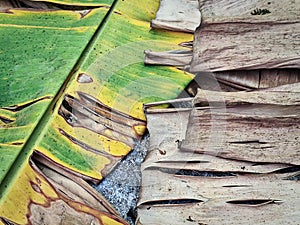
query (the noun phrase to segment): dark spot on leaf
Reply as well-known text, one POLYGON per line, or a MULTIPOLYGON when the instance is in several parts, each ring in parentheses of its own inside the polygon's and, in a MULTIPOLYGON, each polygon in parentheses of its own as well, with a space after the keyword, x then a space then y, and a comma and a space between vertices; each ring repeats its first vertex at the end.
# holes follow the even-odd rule
POLYGON ((142 205, 175 205, 188 204, 192 204, 204 202, 202 200, 194 199, 173 199, 171 200, 158 200, 146 202, 141 204, 142 205))
POLYGON ((164 150, 160 150, 159 148, 159 153, 162 155, 166 155, 166 151, 164 150))
POLYGON ((34 190, 35 191, 39 193, 41 193, 41 190, 39 186, 33 182, 30 181, 30 183, 31 185, 34 190))
POLYGON ((220 172, 214 171, 204 171, 188 169, 183 169, 167 168, 153 167, 155 166, 151 167, 149 167, 146 169, 153 170, 158 170, 164 173, 172 174, 176 175, 191 176, 210 177, 231 177, 236 176, 236 174, 231 172, 221 171, 220 172))
POLYGON ((244 200, 237 200, 227 201, 226 203, 241 205, 250 206, 260 206, 268 204, 275 204, 279 202, 280 202, 280 200, 266 199, 246 199, 244 200))
POLYGON ((48 99, 52 99, 52 97, 50 96, 46 96, 41 98, 40 98, 29 102, 22 105, 15 105, 7 107, 3 107, 3 109, 9 110, 15 112, 20 111, 25 108, 30 106, 40 101, 46 100, 48 99))
POLYGON ((6 124, 8 124, 14 122, 14 120, 9 119, 5 117, 0 116, 0 120, 6 124))
POLYGON ((189 216, 186 220, 190 222, 194 222, 195 220, 191 218, 193 217, 189 216))
POLYGON ((263 15, 271 13, 268 9, 259 9, 257 8, 251 12, 251 15, 263 15))
POLYGON ((22 142, 16 142, 12 143, 12 145, 19 146, 25 144, 22 142))

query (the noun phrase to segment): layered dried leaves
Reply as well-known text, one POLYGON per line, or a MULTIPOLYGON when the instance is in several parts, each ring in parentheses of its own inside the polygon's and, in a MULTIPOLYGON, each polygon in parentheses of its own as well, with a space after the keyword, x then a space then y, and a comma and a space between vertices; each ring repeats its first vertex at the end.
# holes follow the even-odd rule
MULTIPOLYGON (((191 14, 187 14, 182 18, 191 16, 189 20, 184 20, 185 24, 179 23, 180 28, 173 27, 164 29, 182 30, 180 31, 189 32, 184 28, 187 26, 193 26, 198 20, 199 24, 196 30, 193 44, 187 45, 194 48, 190 50, 181 51, 183 50, 162 52, 146 51, 145 63, 155 65, 171 65, 180 67, 195 74, 199 73, 199 77, 196 78, 197 86, 205 89, 209 89, 206 85, 212 86, 217 84, 208 84, 205 78, 200 78, 207 76, 203 72, 211 72, 208 76, 210 80, 218 81, 219 83, 215 89, 220 89, 233 91, 240 90, 250 90, 261 88, 272 87, 300 81, 298 48, 299 46, 299 19, 297 19, 300 5, 298 1, 283 2, 261 1, 252 0, 250 1, 213 1, 205 0, 199 2, 199 8, 195 10, 195 2, 191 1, 180 1, 181 4, 178 3, 178 10, 184 12, 181 8, 192 8, 196 11, 201 14, 201 19, 196 17, 192 18, 191 14), (261 14, 262 10, 268 10, 272 13, 261 14)), ((169 8, 169 14, 160 14, 160 20, 165 21, 178 21, 177 11, 173 9, 172 4, 167 1, 162 1, 161 12, 165 8, 169 8)))
POLYGON ((182 224, 186 223, 205 224, 246 224, 250 223, 261 224, 270 223, 279 224, 284 223, 297 224, 300 218, 299 209, 299 147, 300 121, 299 106, 300 87, 298 83, 293 85, 288 85, 256 92, 219 92, 199 90, 198 94, 193 100, 193 108, 176 108, 163 111, 149 108, 147 114, 150 139, 149 155, 143 165, 143 181, 138 210, 139 214, 138 224, 182 224))
POLYGON ((299 55, 299 20, 298 16, 299 2, 245 1, 199 1, 201 16, 201 24, 196 31, 192 51, 146 52, 145 62, 150 64, 179 66, 196 73, 195 82, 187 90, 196 95, 196 87, 201 87, 194 99, 182 99, 181 105, 193 105, 187 108, 176 107, 181 100, 148 104, 146 108, 150 140, 149 153, 143 165, 143 177, 138 212, 137 224, 281 224, 296 224, 300 221, 299 178, 300 93, 299 55), (158 110, 150 107, 168 103, 175 107, 167 110, 158 110))

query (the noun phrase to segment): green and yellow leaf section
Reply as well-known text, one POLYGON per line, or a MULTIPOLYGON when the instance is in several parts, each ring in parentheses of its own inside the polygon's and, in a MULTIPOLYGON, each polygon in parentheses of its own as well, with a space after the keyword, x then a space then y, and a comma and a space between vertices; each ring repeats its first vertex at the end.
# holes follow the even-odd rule
MULTIPOLYGON (((102 34, 96 42, 89 56, 83 65, 83 69, 78 72, 73 78, 66 93, 77 99, 80 92, 85 93, 86 96, 91 96, 97 100, 92 102, 92 107, 86 107, 94 112, 97 104, 100 100, 119 114, 129 114, 132 120, 136 122, 132 129, 137 133, 132 139, 142 135, 145 129, 145 123, 140 122, 145 120, 142 108, 142 104, 147 102, 175 98, 190 80, 191 76, 173 68, 163 67, 144 67, 143 62, 143 50, 148 49, 161 50, 173 48, 178 49, 177 43, 192 39, 190 35, 160 31, 150 31, 149 22, 155 12, 155 8, 147 7, 145 16, 129 10, 129 15, 122 13, 136 5, 142 5, 134 1, 126 1, 127 5, 120 1, 115 13, 110 19, 102 34), (82 74, 90 78, 88 82, 79 81, 82 74), (128 37, 123 36, 127 33, 128 37)), ((83 174, 85 178, 99 180, 108 173, 118 159, 129 152, 133 145, 133 141, 127 141, 129 134, 122 132, 118 133, 114 132, 123 124, 114 125, 111 129, 103 129, 102 133, 92 129, 85 129, 89 126, 93 128, 93 123, 86 123, 70 126, 69 117, 63 118, 61 113, 54 117, 49 128, 41 142, 35 149, 43 153, 45 157, 77 173, 83 174)), ((89 115, 81 120, 86 121, 89 115)), ((99 121, 95 120, 94 125, 99 121)), ((148 7, 151 2, 147 2, 148 7)), ((72 111, 76 111, 73 106, 72 111)))
POLYGON ((7 41, 0 44, 0 60, 1 78, 0 86, 3 93, 0 97, 0 116, 1 122, 0 126, 1 140, 0 148, 1 154, 1 181, 7 171, 5 178, 1 183, 0 192, 0 224, 41 224, 45 217, 43 216, 49 207, 54 209, 50 216, 59 218, 63 209, 73 222, 75 218, 88 217, 93 217, 95 224, 127 224, 118 217, 94 209, 87 205, 76 202, 56 192, 45 176, 28 160, 43 131, 52 115, 52 110, 66 83, 70 80, 69 73, 77 64, 78 58, 82 57, 82 52, 101 22, 107 13, 107 9, 95 9, 83 17, 79 13, 63 11, 42 12, 11 10, 10 14, 0 14, 0 34, 7 41), (61 210, 56 210, 57 206, 61 206, 61 210))
POLYGON ((36 125, 54 97, 67 78, 82 52, 107 12, 107 9, 95 9, 83 17, 79 12, 64 11, 38 12, 34 11, 12 10, 8 13, 0 13, 0 36, 4 41, 0 43, 0 89, 2 93, 0 96, 0 145, 1 150, 0 165, 0 183, 3 178, 33 131, 36 125))
POLYGON ((157 4, 153 1, 141 2, 134 0, 129 1, 119 1, 113 13, 93 46, 89 55, 76 72, 69 83, 62 98, 58 102, 48 128, 40 142, 34 148, 41 152, 45 158, 59 164, 66 169, 82 176, 95 182, 100 180, 109 173, 116 163, 131 150, 135 142, 144 132, 146 128, 143 104, 148 102, 165 100, 175 98, 192 79, 191 75, 172 67, 145 66, 143 61, 145 49, 151 49, 155 51, 175 49, 179 48, 178 44, 184 41, 190 41, 193 37, 189 34, 176 33, 150 29, 149 22, 153 15, 149 5, 157 4), (146 13, 143 18, 141 14, 131 11, 126 15, 127 4, 132 6, 136 5, 144 7, 146 13))
POLYGON ((14 223, 19 224, 41 224, 28 221, 31 213, 36 212, 36 207, 48 207, 58 201, 63 202, 74 211, 95 216, 99 224, 126 224, 118 218, 95 210, 86 205, 80 204, 58 195, 43 175, 34 169, 28 160, 32 152, 33 147, 48 119, 52 114, 50 102, 58 95, 60 89, 69 79, 69 74, 107 12, 107 9, 94 9, 84 16, 77 12, 62 11, 40 12, 32 11, 12 10, 8 13, 0 14, 0 38, 6 42, 0 42, 0 89, 2 93, 0 97, 0 179, 1 183, 0 194, 0 220, 2 224, 14 223))
POLYGON ((0 13, 0 38, 6 41, 0 42, 0 89, 2 93, 0 96, 0 147, 1 151, 0 162, 0 183, 10 167, 33 131, 36 125, 54 97, 67 78, 72 69, 107 12, 107 9, 95 9, 83 17, 80 13, 68 11, 54 11, 44 12, 17 10, 12 10, 8 13, 0 13))

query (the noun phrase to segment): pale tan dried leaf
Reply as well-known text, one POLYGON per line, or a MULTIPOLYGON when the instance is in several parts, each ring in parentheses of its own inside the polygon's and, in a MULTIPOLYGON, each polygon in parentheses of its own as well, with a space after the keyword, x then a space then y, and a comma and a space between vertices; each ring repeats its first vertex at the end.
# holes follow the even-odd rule
POLYGON ((204 19, 211 17, 225 17, 244 16, 248 16, 256 9, 268 9, 271 13, 279 15, 283 15, 288 13, 291 15, 299 15, 299 11, 297 7, 299 7, 299 2, 292 0, 287 0, 283 2, 281 1, 270 1, 248 0, 238 0, 240 1, 232 0, 199 0, 199 5, 202 17, 204 19))
POLYGON ((153 52, 149 50, 145 51, 145 61, 144 59, 145 64, 158 65, 163 65, 180 66, 184 66, 188 65, 191 61, 192 57, 192 51, 190 50, 179 50, 175 51, 159 52, 153 52))
POLYGON ((13 7, 12 3, 8 0, 3 0, 1 1, 0 2, 0 12, 4 12, 13 7))
MULTIPOLYGON (((226 159, 203 154, 199 154, 192 152, 180 151, 179 146, 185 138, 187 127, 191 109, 170 108, 168 109, 153 109, 148 107, 152 106, 156 106, 160 104, 175 104, 183 100, 178 99, 173 101, 163 102, 158 103, 146 104, 146 108, 148 125, 148 129, 150 133, 150 142, 147 160, 142 164, 142 168, 153 168, 157 167, 164 168, 187 169, 193 170, 214 171, 244 172, 257 173, 267 173, 289 167, 287 164, 276 164, 258 165, 252 162, 239 161, 226 159)), ((191 99, 185 99, 185 101, 189 101, 191 99)))
POLYGON ((32 213, 29 217, 30 223, 33 225, 39 225, 42 223, 41 222, 45 224, 74 224, 81 225, 90 224, 99 225, 103 224, 96 218, 92 215, 78 211, 69 206, 67 203, 61 200, 55 200, 50 203, 49 207, 46 208, 40 205, 36 204, 31 205, 30 210, 32 213))
MULTIPOLYGON (((290 167, 292 166, 288 164, 257 164, 253 162, 248 162, 235 160, 225 159, 209 155, 192 153, 179 151, 175 151, 171 154, 164 156, 158 156, 155 152, 151 152, 147 158, 147 161, 144 163, 142 168, 149 168, 156 169, 154 168, 170 169, 181 170, 179 169, 198 171, 214 172, 223 171, 237 173, 269 173, 290 167), (156 158, 160 158, 156 161, 155 160, 156 158)), ((170 150, 165 152, 171 152, 170 150)))
POLYGON ((220 178, 199 176, 181 176, 153 170, 145 170, 143 173, 144 184, 138 209, 139 215, 138 219, 141 224, 184 224, 190 222, 197 224, 266 224, 297 224, 300 218, 299 209, 300 201, 298 197, 299 193, 299 182, 282 179, 289 174, 279 175, 275 174, 265 175, 240 175, 220 178))
POLYGON ((151 26, 154 28, 166 29, 169 30, 186 32, 193 33, 200 24, 201 17, 199 9, 199 5, 198 0, 160 0, 160 6, 155 19, 151 21, 151 26))
POLYGON ((190 120, 186 138, 181 146, 182 149, 196 153, 214 155, 224 158, 261 163, 285 163, 298 164, 300 160, 299 140, 300 132, 299 126, 300 122, 300 105, 296 106, 256 105, 243 105, 241 106, 233 106, 229 108, 209 110, 194 109, 190 120))
POLYGON ((107 212, 114 215, 119 215, 117 211, 109 204, 105 198, 88 184, 81 178, 75 176, 65 171, 61 174, 57 172, 42 164, 38 164, 39 168, 44 175, 48 178, 48 180, 59 193, 67 198, 71 199, 74 201, 80 202, 101 211, 107 212))
POLYGON ((286 105, 300 105, 300 84, 299 82, 294 91, 287 92, 277 91, 263 91, 241 92, 219 92, 207 90, 198 89, 198 93, 194 100, 194 104, 205 106, 213 103, 214 102, 224 102, 227 106, 241 104, 263 104, 286 105))
POLYGON ((300 82, 300 69, 264 69, 262 70, 226 71, 218 72, 213 73, 217 80, 222 83, 226 84, 230 86, 235 87, 239 90, 246 90, 266 88, 274 87, 282 85, 300 82))
POLYGON ((207 98, 200 94, 193 100, 196 105, 193 109, 179 109, 177 113, 176 108, 161 110, 150 108, 158 103, 147 105, 146 110, 150 135, 150 148, 148 156, 142 166, 142 185, 138 208, 137 224, 182 224, 186 223, 205 224, 297 224, 300 218, 299 183, 299 144, 300 104, 296 105, 299 89, 299 83, 255 92, 238 92, 232 93, 212 92, 206 93, 218 101, 222 98, 226 100, 223 104, 224 108, 220 108, 221 104, 210 103, 210 107, 196 107, 198 103, 208 102, 207 98), (291 105, 280 101, 280 95, 285 96, 292 95, 292 100, 286 99, 291 105))
POLYGON ((297 83, 282 85, 271 88, 266 89, 264 90, 270 91, 285 92, 289 92, 294 91, 292 92, 299 91, 300 82, 297 82, 297 83))
POLYGON ((264 15, 251 15, 251 12, 261 5, 263 8, 265 3, 259 3, 260 1, 221 1, 215 2, 207 1, 203 1, 200 8, 202 15, 201 25, 195 33, 193 59, 191 65, 191 72, 204 71, 218 71, 250 69, 275 68, 299 68, 300 64, 300 59, 299 55, 300 49, 300 41, 298 37, 300 32, 299 14, 300 6, 299 1, 287 1, 289 2, 278 1, 267 6, 267 8, 271 13, 264 15))
MULTIPOLYGON (((107 202, 105 198, 101 195, 82 179, 71 174, 66 171, 60 173, 39 162, 35 163, 32 159, 36 157, 34 153, 33 158, 30 158, 29 163, 31 167, 39 176, 32 180, 30 180, 30 173, 28 176, 29 181, 34 191, 40 195, 44 196, 45 200, 39 200, 36 196, 28 204, 28 212, 26 216, 29 224, 39 225, 40 224, 76 224, 80 225, 93 224, 109 224, 113 222, 115 224, 128 224, 119 215, 117 211, 107 202)), ((5 218, 0 219, 6 224, 15 224, 12 220, 12 222, 5 218)))

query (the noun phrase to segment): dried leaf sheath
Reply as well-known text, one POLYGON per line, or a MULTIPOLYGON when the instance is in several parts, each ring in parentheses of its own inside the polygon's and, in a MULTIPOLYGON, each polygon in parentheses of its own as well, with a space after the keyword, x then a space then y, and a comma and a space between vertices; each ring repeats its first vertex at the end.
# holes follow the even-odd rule
POLYGON ((300 82, 300 69, 263 69, 261 70, 229 71, 214 72, 213 74, 218 81, 229 86, 237 88, 237 90, 253 90, 265 88, 274 87, 287 84, 291 84, 295 83, 300 82))
MULTIPOLYGON (((298 183, 296 181, 284 180, 284 176, 270 175, 246 175, 238 174, 232 177, 213 177, 169 174, 155 170, 144 170, 144 176, 145 182, 144 189, 141 196, 142 200, 139 206, 139 216, 138 220, 140 224, 184 224, 191 220, 197 223, 208 224, 244 224, 250 221, 256 224, 272 223, 277 224, 288 222, 295 225, 299 219, 299 198, 297 198, 299 191, 298 183)), ((201 170, 201 164, 199 164, 199 170, 201 170)))
POLYGON ((271 104, 276 105, 295 106, 299 105, 300 83, 297 83, 293 85, 289 85, 290 89, 285 91, 267 90, 269 89, 247 92, 219 92, 207 90, 198 89, 197 95, 194 100, 194 104, 198 106, 206 106, 210 104, 210 103, 223 102, 228 106, 232 105, 233 106, 241 104, 263 104, 267 105, 271 104))
POLYGON ((191 71, 195 72, 200 71, 218 71, 250 69, 275 68, 299 68, 300 63, 298 54, 300 44, 298 36, 300 32, 299 13, 300 5, 298 1, 280 2, 271 2, 268 4, 262 1, 241 1, 237 2, 233 1, 217 1, 212 3, 211 1, 202 1, 200 5, 200 9, 202 17, 201 25, 195 33, 193 57, 191 65, 191 71), (269 9, 272 13, 264 15, 253 15, 250 13, 258 7, 269 9))
POLYGON ((190 122, 191 126, 186 138, 181 146, 183 150, 191 151, 195 153, 202 153, 219 156, 219 157, 239 160, 244 161, 250 161, 256 163, 278 163, 299 164, 299 153, 297 137, 299 136, 299 113, 300 107, 285 107, 283 110, 278 107, 261 106, 253 106, 247 107, 234 107, 227 109, 225 113, 214 110, 212 113, 211 110, 205 111, 194 109, 193 118, 190 122), (214 135, 218 135, 220 140, 215 140, 214 135))
POLYGON ((145 51, 145 61, 144 59, 145 64, 156 65, 180 66, 184 66, 188 65, 191 61, 192 57, 192 51, 190 50, 185 50, 179 51, 181 50, 176 51, 160 52, 153 52, 149 50, 145 51))
POLYGON ((143 181, 138 210, 138 224, 181 224, 191 222, 202 224, 246 224, 250 221, 256 224, 275 223, 273 224, 287 223, 296 224, 300 217, 299 210, 299 181, 300 161, 298 149, 299 124, 299 83, 255 92, 217 92, 201 90, 193 101, 196 106, 187 111, 173 109, 163 111, 151 109, 147 115, 150 135, 150 151, 146 160, 143 164, 143 181), (274 98, 277 94, 281 94, 292 101, 287 102, 274 98), (223 99, 225 108, 218 108, 223 99), (210 108, 206 106, 210 102, 210 108))
MULTIPOLYGON (((199 2, 202 19, 203 33, 201 26, 198 27, 194 44, 193 59, 191 63, 191 56, 188 51, 174 51, 160 52, 146 51, 145 58, 145 64, 182 66, 186 70, 203 76, 202 71, 215 71, 215 69, 205 69, 200 67, 211 65, 216 68, 222 64, 221 68, 212 74, 213 78, 219 81, 223 90, 251 90, 259 88, 266 88, 290 83, 299 82, 300 74, 296 65, 296 69, 274 69, 266 63, 273 63, 275 67, 282 68, 284 64, 292 64, 298 57, 297 52, 297 36, 299 25, 298 21, 293 25, 287 25, 283 22, 282 26, 286 26, 291 35, 282 31, 281 27, 276 28, 276 20, 285 18, 287 14, 292 19, 288 23, 292 23, 293 17, 297 17, 299 9, 298 2, 291 1, 289 4, 281 2, 267 2, 254 0, 246 1, 212 1, 206 0, 199 2), (238 18, 247 18, 249 21, 249 28, 246 33, 241 31, 242 26, 239 26, 238 18), (224 20, 224 24, 219 24, 215 22, 212 24, 208 24, 212 33, 218 33, 213 35, 205 30, 206 29, 205 21, 224 20), (257 9, 270 9, 272 13, 264 15, 251 15, 257 9), (260 60, 263 64, 257 67, 249 67, 252 58, 256 60, 260 60), (230 32, 230 27, 225 20, 231 18, 229 23, 235 24, 234 32, 230 32), (271 20, 265 25, 267 29, 260 28, 260 21, 271 20), (285 34, 284 42, 285 46, 279 45, 281 33, 285 34), (281 54, 290 55, 290 59, 286 58, 282 59, 278 56, 281 54), (269 27, 277 32, 266 32, 269 27), (266 48, 266 52, 257 43, 257 42, 266 48), (224 30, 227 25, 229 30, 227 35, 226 30, 224 30), (256 34, 251 34, 251 26, 256 34), (225 27, 225 28, 218 31, 219 26, 225 27), (245 40, 242 36, 247 36, 247 32, 249 37, 245 40), (292 31, 292 26, 296 26, 296 30, 292 31), (264 39, 264 35, 270 35, 270 37, 264 39), (225 45, 227 38, 229 43, 227 47, 225 45), (276 49, 282 46, 283 50, 276 49), (195 69, 194 66, 199 66, 199 69, 195 69), (190 69, 190 62, 192 65, 190 69)), ((161 8, 168 8, 170 15, 167 19, 177 21, 176 13, 171 10, 173 5, 172 2, 162 1, 161 8)), ((188 7, 192 8, 193 3, 190 1, 183 3, 188 7)), ((200 78, 196 80, 199 84, 203 83, 200 78)), ((180 29, 185 29, 182 23, 180 29)), ((203 84, 201 88, 207 89, 203 84)), ((194 24, 190 21, 189 25, 194 24)))

